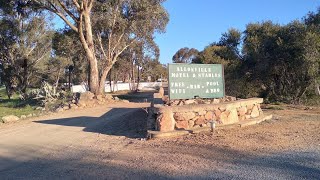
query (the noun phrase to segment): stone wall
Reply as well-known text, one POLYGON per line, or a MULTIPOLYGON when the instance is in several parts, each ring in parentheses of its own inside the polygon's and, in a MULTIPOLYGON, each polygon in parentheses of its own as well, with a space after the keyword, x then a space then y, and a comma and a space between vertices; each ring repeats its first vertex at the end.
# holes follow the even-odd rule
POLYGON ((249 99, 245 99, 228 102, 225 102, 217 104, 201 104, 195 105, 173 106, 154 105, 154 107, 150 108, 149 113, 148 128, 159 131, 164 132, 176 130, 185 130, 209 126, 211 122, 224 125, 232 124, 258 117, 263 114, 263 113, 259 105, 263 102, 263 98, 253 98, 249 99))

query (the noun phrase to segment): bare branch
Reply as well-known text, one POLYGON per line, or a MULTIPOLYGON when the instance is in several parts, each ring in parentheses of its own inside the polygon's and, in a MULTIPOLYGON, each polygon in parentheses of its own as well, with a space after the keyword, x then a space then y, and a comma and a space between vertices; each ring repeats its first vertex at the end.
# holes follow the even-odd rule
POLYGON ((95 0, 89 0, 88 9, 90 12, 93 6, 93 1, 95 0))
POLYGON ((59 16, 69 27, 70 25, 70 28, 77 32, 79 32, 78 28, 67 19, 63 14, 59 12, 55 12, 55 14, 59 16))
POLYGON ((69 9, 68 11, 68 9, 64 3, 63 3, 59 0, 58 1, 58 2, 60 5, 69 16, 76 22, 78 21, 78 19, 74 14, 73 15, 69 9))
POLYGON ((80 14, 80 20, 78 25, 79 29, 78 33, 79 31, 80 40, 84 46, 85 50, 86 48, 87 50, 88 46, 86 42, 86 40, 83 33, 83 23, 82 25, 83 20, 83 16, 84 15, 80 14))
POLYGON ((45 52, 42 56, 32 62, 33 65, 36 65, 39 61, 40 63, 40 59, 41 60, 45 57, 46 57, 47 54, 45 52))
POLYGON ((115 52, 114 51, 118 46, 120 43, 120 42, 122 39, 125 33, 122 33, 119 38, 117 42, 114 46, 114 47, 111 52, 115 52))
POLYGON ((98 34, 97 33, 97 37, 99 44, 101 50, 105 59, 109 59, 108 58, 105 52, 104 48, 102 44, 101 36, 98 34))
POLYGON ((112 35, 112 31, 108 36, 108 51, 109 59, 111 59, 111 43, 112 35))
POLYGON ((79 3, 78 4, 77 0, 73 0, 73 3, 76 7, 79 12, 81 11, 81 9, 79 3))
POLYGON ((124 48, 117 53, 116 54, 113 59, 112 62, 113 65, 117 60, 117 57, 125 50, 134 43, 136 39, 133 39, 130 43, 125 46, 124 48))
POLYGON ((117 17, 117 13, 119 9, 119 5, 117 5, 115 9, 115 12, 112 14, 114 14, 113 21, 111 29, 111 33, 112 32, 114 31, 114 27, 116 22, 117 17))
POLYGON ((70 28, 77 32, 78 32, 78 28, 68 20, 66 16, 61 12, 58 9, 53 3, 49 1, 49 3, 51 7, 52 8, 47 7, 43 7, 45 8, 49 11, 53 12, 54 13, 58 16, 69 26, 70 26, 70 28))

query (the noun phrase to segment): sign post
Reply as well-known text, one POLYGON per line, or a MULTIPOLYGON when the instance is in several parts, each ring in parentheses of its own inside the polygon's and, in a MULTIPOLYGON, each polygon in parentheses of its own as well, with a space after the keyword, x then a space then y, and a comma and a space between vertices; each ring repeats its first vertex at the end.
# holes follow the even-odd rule
POLYGON ((206 98, 220 98, 225 96, 225 91, 224 72, 223 65, 219 64, 168 64, 169 74, 169 82, 168 86, 169 90, 169 99, 183 99, 206 98))

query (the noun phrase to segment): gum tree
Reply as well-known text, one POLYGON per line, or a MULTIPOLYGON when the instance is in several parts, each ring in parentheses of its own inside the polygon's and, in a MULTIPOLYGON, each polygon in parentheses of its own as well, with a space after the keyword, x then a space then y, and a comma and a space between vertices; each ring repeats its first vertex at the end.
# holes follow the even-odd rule
POLYGON ((102 94, 104 89, 106 77, 108 73, 121 54, 136 41, 140 41, 146 44, 153 42, 155 32, 161 33, 164 32, 168 19, 168 14, 162 6, 163 0, 30 0, 33 7, 45 9, 53 13, 59 17, 73 30, 77 33, 86 55, 90 68, 89 85, 90 91, 97 95, 102 94))
POLYGON ((18 91, 23 96, 25 95, 27 88, 32 82, 34 87, 36 81, 39 81, 41 73, 44 67, 43 63, 47 61, 50 56, 52 32, 48 23, 48 17, 41 12, 35 11, 31 11, 28 7, 28 2, 21 0, 10 1, 0 0, 0 42, 2 46, 0 49, 0 74, 5 83, 9 98, 14 91, 18 91))

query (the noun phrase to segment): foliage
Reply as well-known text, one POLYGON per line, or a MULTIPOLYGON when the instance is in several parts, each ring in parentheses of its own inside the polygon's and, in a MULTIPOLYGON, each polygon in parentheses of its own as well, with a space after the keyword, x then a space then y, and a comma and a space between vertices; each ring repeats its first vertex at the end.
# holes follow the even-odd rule
POLYGON ((27 5, 27 1, 17 0, 19 1, 9 1, 9 2, 1 0, 0 3, 0 42, 3 46, 0 50, 0 72, 1 78, 5 85, 7 90, 7 94, 9 99, 14 92, 19 92, 23 97, 28 87, 37 85, 37 83, 41 81, 41 75, 46 70, 44 64, 48 59, 50 55, 52 31, 50 29, 47 22, 48 21, 48 17, 40 12, 32 11, 26 7, 27 5))
POLYGON ((232 28, 228 30, 228 32, 222 34, 222 36, 219 41, 216 45, 224 48, 221 49, 219 55, 224 59, 235 61, 236 60, 240 60, 241 58, 239 47, 239 46, 241 42, 241 33, 239 30, 232 28))
POLYGON ((129 50, 134 50, 130 48, 125 52, 125 53, 121 55, 119 59, 115 64, 113 68, 111 69, 109 78, 108 79, 115 82, 121 81, 124 82, 130 82, 131 84, 131 91, 135 91, 140 81, 151 81, 153 82, 161 78, 163 78, 167 77, 167 71, 166 66, 162 65, 158 60, 159 59, 154 59, 150 56, 149 55, 145 56, 146 55, 140 56, 136 56, 137 51, 133 51, 133 53, 132 54, 129 50), (134 87, 133 84, 137 84, 134 87), (136 55, 133 57, 131 55, 136 55))
POLYGON ((190 49, 186 47, 179 49, 172 58, 173 63, 190 63, 198 56, 199 52, 199 51, 193 48, 190 48, 190 49))
POLYGON ((79 84, 83 82, 87 82, 88 70, 88 64, 80 42, 79 41, 75 32, 69 29, 63 29, 63 30, 56 32, 53 38, 52 42, 53 54, 54 54, 47 65, 50 72, 47 77, 46 80, 52 84, 58 84, 58 82, 68 82, 65 70, 70 64, 73 68, 71 81, 75 84, 79 84))
POLYGON ((198 58, 193 59, 193 63, 210 64, 221 64, 225 65, 229 64, 229 61, 221 56, 221 53, 225 51, 226 49, 226 47, 225 46, 211 45, 207 47, 202 51, 201 51, 197 57, 198 58))
POLYGON ((142 79, 145 81, 147 81, 149 76, 152 79, 149 79, 153 82, 157 80, 162 78, 167 77, 167 68, 157 60, 153 60, 148 58, 146 59, 145 59, 142 65, 141 74, 142 79))
POLYGON ((275 25, 270 22, 259 24, 252 24, 248 25, 245 35, 244 46, 244 54, 246 55, 245 64, 254 77, 254 81, 262 86, 266 87, 265 94, 272 101, 276 100, 286 102, 298 102, 305 93, 307 89, 319 75, 319 41, 318 43, 319 35, 307 31, 306 25, 297 21, 293 22, 284 26, 275 25))
POLYGON ((116 82, 119 81, 130 82, 130 86, 132 91, 136 91, 140 81, 154 81, 162 77, 162 76, 166 76, 166 71, 164 67, 160 63, 158 60, 159 58, 159 47, 155 44, 150 44, 147 46, 140 42, 136 42, 129 47, 119 56, 118 60, 113 67, 110 72, 109 76, 109 80, 116 82))
POLYGON ((163 0, 138 0, 134 1, 128 0, 111 0, 107 1, 87 0, 80 1, 62 0, 47 0, 43 1, 37 0, 32 0, 33 7, 48 10, 58 16, 78 35, 88 61, 89 67, 89 82, 90 90, 95 94, 101 94, 104 88, 106 78, 110 70, 117 61, 119 56, 129 47, 136 42, 142 43, 144 47, 151 47, 154 42, 154 32, 160 33, 164 32, 168 19, 168 14, 162 6, 163 0))
POLYGON ((214 42, 199 53, 198 57, 193 60, 194 63, 202 63, 206 64, 217 63, 225 65, 226 93, 243 98, 258 96, 266 98, 266 101, 278 101, 290 103, 298 103, 305 102, 303 98, 312 97, 316 94, 320 95, 320 20, 320 9, 316 12, 311 12, 301 21, 294 21, 286 25, 279 25, 269 21, 258 23, 251 23, 247 25, 246 29, 242 34, 239 30, 231 29, 223 34, 219 42, 214 42), (241 43, 241 50, 239 47, 241 43))
POLYGON ((53 103, 59 99, 64 99, 62 98, 66 97, 66 92, 59 90, 54 86, 53 86, 46 82, 43 82, 41 88, 39 89, 34 89, 27 93, 27 99, 32 99, 37 101, 39 105, 44 106, 48 104, 49 103, 53 103))

